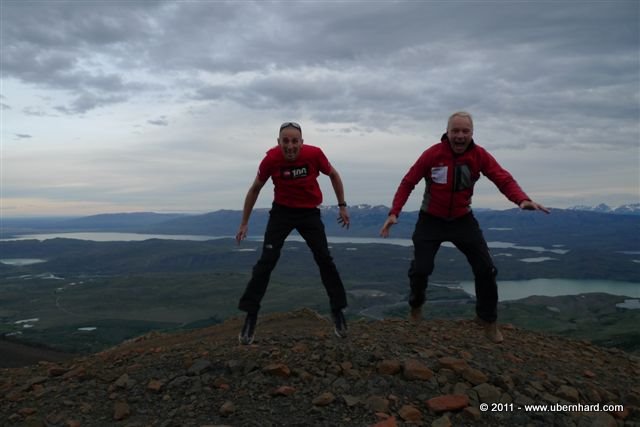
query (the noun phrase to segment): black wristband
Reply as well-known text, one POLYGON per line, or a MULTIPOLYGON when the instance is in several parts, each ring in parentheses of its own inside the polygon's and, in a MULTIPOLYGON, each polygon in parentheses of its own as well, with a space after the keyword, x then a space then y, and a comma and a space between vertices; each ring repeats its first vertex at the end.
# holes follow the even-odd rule
POLYGON ((347 205, 347 203, 345 202, 340 202, 342 203, 338 203, 338 207, 346 207, 347 205))

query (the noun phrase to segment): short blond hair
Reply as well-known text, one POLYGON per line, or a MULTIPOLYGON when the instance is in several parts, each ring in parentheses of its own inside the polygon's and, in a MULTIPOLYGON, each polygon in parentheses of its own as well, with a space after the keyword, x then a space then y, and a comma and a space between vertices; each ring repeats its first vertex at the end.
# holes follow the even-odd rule
POLYGON ((457 117, 467 118, 470 122, 471 124, 471 128, 473 131, 473 119, 470 113, 463 111, 459 111, 454 113, 449 117, 447 127, 447 131, 451 130, 450 129, 451 123, 454 118, 457 117))

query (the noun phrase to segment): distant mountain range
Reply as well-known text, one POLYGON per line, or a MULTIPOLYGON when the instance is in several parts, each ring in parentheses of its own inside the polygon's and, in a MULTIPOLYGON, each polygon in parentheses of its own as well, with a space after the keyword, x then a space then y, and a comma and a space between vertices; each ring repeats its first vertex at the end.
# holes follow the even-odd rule
MULTIPOLYGON (((604 211, 604 204, 597 209, 553 209, 548 216, 540 212, 523 211, 518 209, 502 210, 478 210, 474 211, 487 240, 549 247, 558 244, 574 248, 597 248, 601 250, 626 251, 636 251, 640 249, 637 238, 640 232, 640 214, 623 214, 623 206, 609 212, 604 211)), ((219 210, 214 212, 197 215, 178 214, 138 213, 105 214, 69 219, 56 219, 31 221, 27 219, 3 219, 2 238, 23 234, 74 232, 128 232, 132 233, 219 236, 234 236, 240 223, 241 210, 219 210)), ((389 208, 385 206, 356 205, 349 207, 351 222, 350 230, 343 229, 337 222, 338 210, 336 206, 322 207, 322 214, 327 234, 333 236, 379 238, 379 231, 387 216, 389 208)), ((391 238, 410 238, 418 216, 418 211, 401 212, 398 224, 392 228, 391 238)), ((253 210, 249 225, 249 236, 262 236, 269 216, 269 209, 262 208, 253 210)), ((640 205, 634 204, 625 207, 628 213, 637 208, 640 213, 640 205)))
POLYGON ((610 207, 606 204, 602 203, 595 206, 591 206, 579 205, 568 208, 570 210, 588 211, 592 212, 609 213, 615 214, 634 215, 640 215, 640 203, 636 203, 621 205, 615 208, 610 207))

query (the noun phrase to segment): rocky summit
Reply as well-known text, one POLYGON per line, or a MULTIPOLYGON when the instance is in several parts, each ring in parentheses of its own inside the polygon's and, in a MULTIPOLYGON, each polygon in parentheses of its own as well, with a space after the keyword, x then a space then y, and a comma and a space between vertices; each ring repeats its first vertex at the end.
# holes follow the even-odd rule
POLYGON ((255 343, 240 347, 237 337, 243 319, 238 317, 208 328, 171 334, 153 332, 94 355, 63 362, 43 362, 23 368, 2 369, 0 383, 0 424, 10 426, 118 426, 135 427, 158 426, 421 426, 640 426, 640 359, 634 354, 503 325, 504 343, 494 345, 484 337, 482 328, 470 320, 439 320, 414 323, 397 318, 378 321, 353 320, 349 325, 349 338, 335 338, 330 320, 308 309, 289 313, 264 315, 259 318, 255 343))

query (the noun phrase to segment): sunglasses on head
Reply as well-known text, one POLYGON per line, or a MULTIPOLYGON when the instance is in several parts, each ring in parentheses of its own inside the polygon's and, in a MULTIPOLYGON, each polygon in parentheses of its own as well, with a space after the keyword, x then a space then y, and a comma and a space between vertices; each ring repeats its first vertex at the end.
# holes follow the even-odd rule
POLYGON ((280 127, 280 131, 288 127, 292 127, 297 129, 301 131, 301 127, 298 123, 294 122, 284 122, 280 127))

